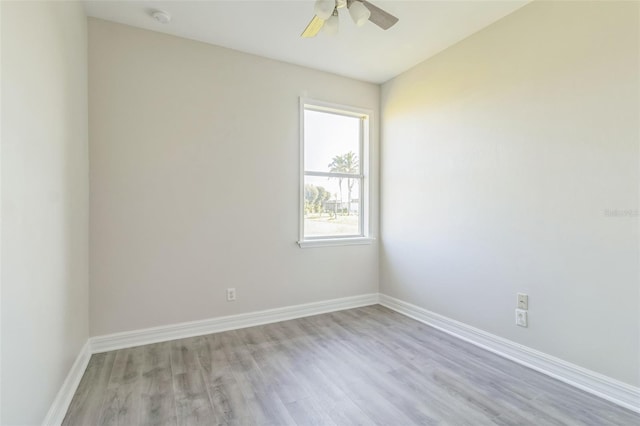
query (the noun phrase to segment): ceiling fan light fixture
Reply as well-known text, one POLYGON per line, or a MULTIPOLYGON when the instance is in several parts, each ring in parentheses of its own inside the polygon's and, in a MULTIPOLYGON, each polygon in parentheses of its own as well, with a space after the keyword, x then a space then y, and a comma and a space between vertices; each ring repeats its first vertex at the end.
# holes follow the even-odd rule
POLYGON ((326 20, 323 27, 323 31, 330 35, 335 35, 338 33, 339 21, 338 15, 336 10, 327 20, 326 20))
POLYGON ((335 0, 316 0, 314 8, 314 12, 317 17, 323 20, 328 20, 332 15, 335 8, 335 0))
POLYGON ((314 6, 314 15, 308 25, 301 34, 301 37, 306 38, 314 37, 322 30, 330 35, 334 35, 338 32, 339 18, 338 13, 339 9, 345 7, 349 9, 349 13, 355 24, 359 27, 364 25, 368 20, 382 29, 387 30, 398 22, 398 18, 394 16, 382 9, 372 4, 367 0, 316 0, 314 6))
POLYGON ((366 23, 369 18, 371 14, 370 10, 360 1, 354 0, 349 7, 349 12, 354 22, 358 27, 362 26, 366 23))

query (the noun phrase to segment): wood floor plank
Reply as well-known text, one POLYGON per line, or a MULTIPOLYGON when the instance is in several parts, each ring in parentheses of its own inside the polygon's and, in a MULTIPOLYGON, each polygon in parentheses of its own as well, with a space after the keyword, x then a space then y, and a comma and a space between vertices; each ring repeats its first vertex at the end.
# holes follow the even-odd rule
MULTIPOLYGON (((391 332, 397 341, 401 341, 405 344, 417 344, 422 347, 417 351, 428 354, 426 358, 428 364, 437 364, 439 367, 470 381, 476 389, 482 390, 499 410, 518 413, 510 416, 501 415, 501 419, 508 418, 511 423, 520 415, 539 424, 566 424, 569 420, 560 412, 542 409, 533 401, 537 396, 549 393, 564 397, 560 400, 593 399, 596 404, 587 404, 592 422, 601 417, 605 423, 610 421, 611 406, 607 404, 602 405, 602 400, 536 372, 528 370, 522 375, 523 367, 495 355, 468 345, 459 347, 457 339, 445 335, 438 338, 425 341, 420 340, 424 337, 409 333, 409 339, 400 339, 405 331, 396 329, 391 332), (532 380, 537 386, 530 386, 532 380)), ((420 368, 422 361, 416 358, 413 363, 420 368)))
POLYGON ((64 425, 328 425, 516 425, 554 426, 569 425, 640 425, 639 415, 460 340, 381 306, 369 306, 255 327, 98 354, 92 357, 64 420, 64 425))
POLYGON ((104 391, 107 387, 116 354, 116 352, 106 352, 92 355, 84 374, 75 393, 62 425, 82 425, 97 424, 102 411, 104 396, 104 391))
MULTIPOLYGON (((309 392, 303 381, 294 375, 289 364, 284 343, 277 341, 272 341, 265 333, 265 326, 258 329, 261 343, 253 346, 252 353, 252 357, 260 370, 264 378, 278 395, 281 401, 286 404, 301 399, 305 399, 309 397, 309 392)), ((238 331, 239 337, 249 340, 257 336, 250 336, 250 331, 255 331, 257 330, 246 329, 238 331)))
POLYGON ((281 425, 292 425, 296 423, 291 417, 283 403, 273 389, 267 384, 256 366, 252 364, 248 369, 246 365, 234 364, 232 368, 234 376, 244 397, 247 402, 245 409, 245 416, 249 418, 253 419, 254 424, 281 425))
POLYGON ((422 404, 427 404, 435 417, 440 419, 444 424, 463 425, 484 425, 492 423, 492 418, 486 415, 486 413, 466 403, 464 397, 454 394, 449 390, 440 386, 433 381, 431 375, 432 371, 421 371, 419 377, 424 379, 418 380, 415 372, 404 368, 388 373, 398 382, 404 384, 407 391, 416 395, 422 404))
MULTIPOLYGON (((403 339, 402 334, 392 330, 393 335, 385 335, 386 330, 377 329, 376 334, 383 339, 379 343, 395 342, 393 349, 403 360, 404 366, 401 370, 394 373, 401 374, 403 370, 412 372, 410 382, 404 377, 399 377, 409 384, 418 381, 427 376, 430 382, 437 382, 436 374, 448 376, 463 392, 449 389, 452 394, 461 395, 465 400, 470 397, 464 390, 468 388, 479 392, 474 396, 473 401, 487 400, 491 401, 489 407, 494 407, 498 410, 511 409, 518 413, 524 413, 549 425, 562 423, 539 411, 531 404, 531 395, 522 396, 518 391, 524 386, 518 386, 518 382, 498 371, 487 372, 487 366, 480 363, 464 364, 449 358, 442 358, 437 353, 429 353, 430 348, 421 348, 416 350, 412 339, 403 339), (428 352, 429 356, 425 359, 412 355, 413 351, 424 354, 428 352), (507 388, 510 392, 504 392, 507 388), (406 351, 398 350, 402 348, 406 351)), ((488 415, 492 417, 497 416, 499 412, 489 411, 488 415)), ((434 390, 451 388, 441 384, 434 390)), ((483 411, 488 411, 480 406, 483 411)))
POLYGON ((138 387, 134 384, 124 384, 117 387, 106 389, 103 408, 99 421, 95 424, 102 425, 128 425, 139 424, 140 420, 141 406, 141 398, 138 387))
POLYGON ((170 343, 164 342, 143 347, 143 359, 141 385, 141 425, 177 425, 177 420, 175 399, 173 389, 173 377, 171 363, 170 343))
POLYGON ((322 406, 319 401, 311 397, 294 400, 286 404, 285 405, 295 422, 299 425, 316 426, 338 426, 332 419, 322 406))
POLYGON ((182 339, 172 342, 170 353, 171 357, 171 367, 173 375, 173 389, 175 397, 177 425, 192 426, 218 424, 219 419, 215 418, 211 402, 205 384, 194 346, 194 339, 182 339))
POLYGON ((231 361, 229 366, 241 392, 247 402, 245 409, 246 415, 257 424, 274 425, 294 425, 295 421, 291 417, 282 401, 275 391, 273 385, 266 379, 252 355, 250 349, 245 345, 237 332, 232 332, 227 337, 235 349, 228 357, 231 361))
MULTIPOLYGON (((268 332, 273 340, 278 340, 284 343, 288 350, 288 355, 290 359, 289 367, 298 379, 307 384, 308 390, 312 397, 336 425, 370 425, 375 424, 349 397, 325 371, 328 367, 320 362, 318 355, 318 349, 313 347, 312 341, 298 324, 297 320, 278 323, 278 327, 270 328, 268 332)), ((297 413, 291 415, 296 417, 297 413)))
POLYGON ((142 347, 135 347, 122 350, 116 352, 116 355, 109 380, 108 388, 115 388, 129 384, 134 384, 139 381, 141 374, 143 358, 143 351, 142 347))
MULTIPOLYGON (((371 358, 361 358, 361 352, 353 349, 353 342, 349 342, 348 335, 335 324, 332 329, 324 325, 325 316, 304 318, 301 322, 311 329, 316 328, 317 335, 316 340, 323 342, 315 348, 318 354, 318 360, 323 369, 332 379, 338 383, 351 400, 365 412, 377 424, 415 424, 414 420, 385 397, 383 389, 377 388, 373 385, 374 378, 385 373, 376 368, 370 361, 376 355, 370 354, 371 358), (337 335, 334 339, 330 338, 333 334, 337 335)), ((420 419, 425 420, 426 416, 420 419)))
POLYGON ((108 384, 105 393, 101 415, 97 424, 102 425, 131 425, 140 423, 141 407, 141 385, 142 351, 140 347, 121 350, 117 352, 108 384))
POLYGON ((223 342, 218 335, 204 336, 198 340, 197 347, 198 358, 203 372, 203 376, 214 414, 215 418, 220 419, 222 424, 241 424, 246 418, 245 408, 248 403, 241 391, 223 348, 223 342))

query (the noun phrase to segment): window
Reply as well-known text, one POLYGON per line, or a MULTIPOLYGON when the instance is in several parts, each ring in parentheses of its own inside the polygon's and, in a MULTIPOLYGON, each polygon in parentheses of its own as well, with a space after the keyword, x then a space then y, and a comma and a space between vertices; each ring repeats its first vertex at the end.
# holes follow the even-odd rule
POLYGON ((324 245, 357 244, 370 242, 369 233, 369 181, 368 176, 369 126, 370 112, 364 110, 305 99, 300 100, 301 117, 301 183, 300 206, 300 238, 299 243, 301 247, 324 245))

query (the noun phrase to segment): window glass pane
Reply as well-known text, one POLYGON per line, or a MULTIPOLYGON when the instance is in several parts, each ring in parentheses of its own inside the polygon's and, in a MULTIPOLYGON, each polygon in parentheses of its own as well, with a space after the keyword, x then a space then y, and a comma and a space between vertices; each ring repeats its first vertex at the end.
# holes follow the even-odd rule
POLYGON ((360 142, 360 119, 356 117, 346 116, 323 112, 304 110, 304 141, 305 145, 304 156, 304 170, 310 171, 352 173, 358 174, 360 142))
POLYGON ((332 178, 309 176, 305 176, 304 199, 304 227, 305 237, 355 236, 360 234, 360 178, 347 179, 332 178))

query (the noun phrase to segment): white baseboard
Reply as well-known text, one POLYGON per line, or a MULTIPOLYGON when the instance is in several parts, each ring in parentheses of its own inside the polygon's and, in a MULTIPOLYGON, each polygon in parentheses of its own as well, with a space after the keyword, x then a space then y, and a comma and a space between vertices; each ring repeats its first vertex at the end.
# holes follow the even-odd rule
POLYGON ((57 426, 61 424, 66 414, 70 404, 84 373, 91 357, 89 342, 86 342, 81 349, 77 357, 68 373, 47 414, 43 422, 44 426, 57 426))
POLYGON ((380 293, 379 298, 381 305, 424 323, 463 340, 571 385, 621 406, 640 413, 640 388, 635 387, 544 353, 435 313, 420 307, 380 293))
POLYGON ((92 353, 97 353, 154 343, 220 332, 271 323, 324 313, 376 304, 378 303, 378 293, 362 295, 342 298, 253 312, 248 313, 214 318, 131 331, 93 337, 89 339, 92 353))

